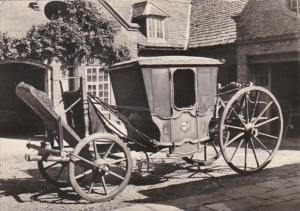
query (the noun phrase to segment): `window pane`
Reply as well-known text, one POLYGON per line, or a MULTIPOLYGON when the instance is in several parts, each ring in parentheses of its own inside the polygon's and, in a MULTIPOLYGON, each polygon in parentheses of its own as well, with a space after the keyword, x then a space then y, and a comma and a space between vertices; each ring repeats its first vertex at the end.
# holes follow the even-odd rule
POLYGON ((108 92, 104 92, 104 97, 108 97, 108 92))
POLYGON ((87 74, 90 74, 91 73, 91 69, 89 67, 87 70, 87 74))
POLYGON ((162 20, 157 20, 157 38, 163 38, 163 27, 162 20))
POLYGON ((175 106, 179 108, 190 107, 194 105, 195 103, 195 76, 193 70, 189 69, 179 69, 174 72, 173 78, 174 94, 174 102, 175 106))
POLYGON ((91 82, 91 76, 87 76, 87 81, 90 82, 91 82))
POLYGON ((155 19, 151 18, 149 18, 148 23, 149 23, 149 27, 148 28, 149 30, 148 35, 149 33, 149 38, 155 38, 155 19))
POLYGON ((92 73, 97 74, 97 70, 98 69, 94 68, 92 69, 92 73))
POLYGON ((103 82, 103 76, 99 76, 99 82, 103 82))
POLYGON ((101 83, 99 86, 99 91, 102 91, 103 89, 103 85, 101 83))
POLYGON ((290 7, 292 11, 293 9, 293 11, 298 13, 300 10, 300 0, 290 0, 290 7))
POLYGON ((107 83, 108 79, 108 75, 107 72, 104 76, 104 81, 106 81, 107 83))
POLYGON ((108 90, 108 84, 104 84, 104 90, 108 90))
POLYGON ((97 76, 93 76, 92 78, 92 82, 97 82, 97 76))

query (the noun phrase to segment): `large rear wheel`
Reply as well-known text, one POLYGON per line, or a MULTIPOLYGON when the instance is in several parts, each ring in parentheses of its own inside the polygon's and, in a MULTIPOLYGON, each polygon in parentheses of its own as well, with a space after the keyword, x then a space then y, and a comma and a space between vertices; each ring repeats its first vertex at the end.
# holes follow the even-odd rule
POLYGON ((282 112, 279 103, 272 94, 265 88, 255 86, 251 86, 242 89, 235 94, 229 101, 225 108, 220 122, 219 137, 221 151, 226 162, 233 170, 241 174, 247 174, 256 172, 268 165, 278 149, 282 138, 283 126, 283 121, 282 112))

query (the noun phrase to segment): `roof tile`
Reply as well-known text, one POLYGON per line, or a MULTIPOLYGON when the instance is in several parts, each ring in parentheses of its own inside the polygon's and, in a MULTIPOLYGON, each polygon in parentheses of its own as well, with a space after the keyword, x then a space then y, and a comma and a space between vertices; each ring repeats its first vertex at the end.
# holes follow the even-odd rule
POLYGON ((249 0, 193 0, 192 6, 191 23, 190 35, 189 44, 189 48, 205 47, 207 46, 220 45, 232 43, 236 41, 236 24, 232 17, 237 15, 241 13, 244 7, 249 0))

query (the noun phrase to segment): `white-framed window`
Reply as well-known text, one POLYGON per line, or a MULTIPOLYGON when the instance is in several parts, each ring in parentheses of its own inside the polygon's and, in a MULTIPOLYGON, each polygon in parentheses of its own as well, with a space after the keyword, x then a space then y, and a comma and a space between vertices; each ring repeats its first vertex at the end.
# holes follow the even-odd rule
POLYGON ((100 99, 109 104, 111 104, 111 96, 112 98, 111 89, 111 85, 108 73, 103 71, 100 67, 86 67, 87 85, 87 89, 88 93, 100 98, 100 99))
POLYGON ((164 19, 160 17, 156 17, 150 16, 151 17, 147 17, 147 38, 151 40, 164 40, 165 38, 164 20, 164 19))
POLYGON ((289 0, 289 6, 291 10, 297 13, 297 16, 299 14, 300 10, 300 0, 289 0))

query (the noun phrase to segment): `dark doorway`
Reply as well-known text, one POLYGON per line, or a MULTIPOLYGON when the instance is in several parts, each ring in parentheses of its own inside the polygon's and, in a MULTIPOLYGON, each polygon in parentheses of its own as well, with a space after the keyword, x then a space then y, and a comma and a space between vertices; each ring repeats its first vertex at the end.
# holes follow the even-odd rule
POLYGON ((37 134, 43 132, 43 124, 39 117, 24 103, 16 96, 15 91, 16 86, 22 81, 32 85, 36 88, 40 90, 45 91, 45 74, 46 72, 44 68, 35 65, 20 63, 10 63, 8 64, 0 64, 0 135, 14 135, 33 134, 37 134))
POLYGON ((285 130, 284 135, 287 137, 300 137, 300 129, 299 131, 300 125, 300 62, 285 62, 283 63, 277 63, 271 65, 271 90, 276 97, 280 103, 283 111, 285 126, 285 130))

